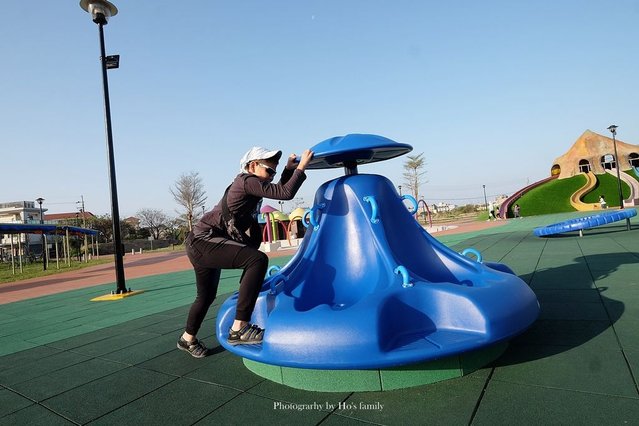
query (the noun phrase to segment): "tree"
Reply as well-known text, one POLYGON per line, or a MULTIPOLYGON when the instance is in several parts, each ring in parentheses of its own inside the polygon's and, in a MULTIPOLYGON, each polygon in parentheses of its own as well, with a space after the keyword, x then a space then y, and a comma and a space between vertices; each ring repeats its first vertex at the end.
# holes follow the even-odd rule
POLYGON ((184 231, 183 222, 178 218, 173 218, 168 221, 165 230, 165 237, 173 241, 178 240, 184 240, 186 232, 182 232, 184 231))
POLYGON ((422 171, 426 164, 423 157, 424 153, 414 156, 407 156, 407 159, 404 164, 405 171, 403 175, 406 180, 405 183, 408 188, 415 199, 419 199, 419 189, 420 185, 427 182, 422 178, 427 172, 422 171))
POLYGON ((140 209, 136 214, 136 215, 140 221, 140 226, 149 230, 151 236, 155 239, 159 239, 162 232, 167 226, 169 221, 169 217, 165 213, 160 210, 156 209, 140 209))
POLYGON ((99 231, 98 236, 98 241, 102 242, 106 242, 111 241, 112 237, 112 220, 110 215, 107 214, 103 215, 99 215, 89 219, 89 226, 93 229, 99 231))
MULTIPOLYGON (((98 241, 106 243, 113 241, 113 232, 112 217, 108 214, 92 217, 87 219, 87 223, 89 227, 98 231, 98 241)), ((123 240, 134 238, 137 236, 134 227, 123 220, 120 220, 120 225, 121 235, 123 240)))
POLYGON ((192 225, 193 219, 196 214, 195 210, 203 205, 207 198, 203 187, 202 180, 198 173, 193 171, 187 174, 182 174, 175 184, 175 187, 169 189, 175 200, 178 204, 184 208, 184 212, 178 211, 178 213, 182 214, 185 218, 189 231, 192 231, 192 225))

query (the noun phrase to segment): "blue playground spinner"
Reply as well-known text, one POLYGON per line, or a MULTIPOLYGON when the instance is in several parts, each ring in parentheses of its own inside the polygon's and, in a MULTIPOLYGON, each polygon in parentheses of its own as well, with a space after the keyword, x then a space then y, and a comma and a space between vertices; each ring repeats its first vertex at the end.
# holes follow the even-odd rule
POLYGON ((533 230, 534 234, 539 237, 587 229, 630 218, 637 215, 636 209, 624 209, 622 210, 605 212, 594 215, 572 219, 542 227, 538 227, 533 230))
POLYGON ((226 300, 220 308, 217 319, 217 339, 228 350, 244 358, 273 365, 313 369, 368 369, 388 367, 441 358, 484 347, 511 338, 528 328, 538 317, 539 305, 532 290, 505 265, 481 261, 481 255, 474 249, 464 251, 474 255, 475 260, 453 251, 428 234, 416 221, 391 182, 383 176, 358 174, 356 165, 392 158, 410 151, 412 147, 379 136, 355 134, 327 140, 312 148, 316 153, 311 168, 345 167, 346 175, 325 183, 317 190, 313 207, 307 216, 311 224, 296 255, 282 269, 271 268, 258 299, 251 321, 266 329, 263 344, 230 346, 225 341, 234 318, 237 294, 226 300))

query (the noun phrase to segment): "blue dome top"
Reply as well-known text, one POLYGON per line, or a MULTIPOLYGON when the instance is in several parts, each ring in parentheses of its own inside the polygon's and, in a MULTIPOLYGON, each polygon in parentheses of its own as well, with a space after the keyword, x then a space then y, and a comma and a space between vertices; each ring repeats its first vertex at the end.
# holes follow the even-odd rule
POLYGON ((413 149, 411 145, 403 143, 399 143, 387 138, 381 136, 369 134, 347 134, 349 135, 335 137, 322 141, 311 148, 314 153, 314 157, 307 167, 309 169, 321 169, 356 166, 356 165, 376 162, 393 158, 409 152, 413 149))

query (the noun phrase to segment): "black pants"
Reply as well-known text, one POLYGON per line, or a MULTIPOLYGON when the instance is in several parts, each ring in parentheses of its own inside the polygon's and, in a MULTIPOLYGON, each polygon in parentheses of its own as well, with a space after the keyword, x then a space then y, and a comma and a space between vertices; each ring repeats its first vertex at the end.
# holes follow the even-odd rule
POLYGON ((243 269, 243 273, 240 279, 240 286, 235 319, 249 322, 264 279, 268 264, 268 257, 258 250, 234 241, 218 237, 206 239, 195 238, 190 233, 186 240, 186 252, 194 268, 196 277, 197 295, 195 300, 190 309, 186 326, 186 332, 192 335, 196 335, 200 328, 209 308, 215 299, 220 279, 221 269, 243 269))

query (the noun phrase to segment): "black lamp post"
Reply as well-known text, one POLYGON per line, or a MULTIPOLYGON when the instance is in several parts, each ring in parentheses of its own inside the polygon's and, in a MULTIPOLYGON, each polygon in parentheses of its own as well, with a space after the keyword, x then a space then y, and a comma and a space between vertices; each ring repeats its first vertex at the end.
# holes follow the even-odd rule
POLYGON ((128 293, 125 282, 123 259, 124 254, 121 235, 119 211, 115 167, 109 95, 108 84, 107 69, 118 68, 119 56, 117 55, 107 57, 105 51, 105 47, 103 26, 107 24, 109 17, 114 16, 119 12, 113 4, 106 0, 80 0, 80 6, 81 8, 91 14, 93 22, 97 23, 99 30, 99 37, 101 53, 101 65, 103 85, 105 119, 107 146, 111 196, 111 205, 113 228, 113 234, 115 259, 117 294, 128 293))
MULTIPOLYGON (((485 208, 488 214, 489 215, 490 215, 490 213, 488 211, 488 206, 486 192, 485 188, 486 186, 484 185, 486 184, 482 185, 483 189, 483 191, 485 202, 485 208)), ((490 220, 490 216, 489 216, 488 217, 489 221, 490 220)))
MULTIPOLYGON (((47 270, 46 259, 46 237, 43 229, 42 234, 42 248, 43 266, 43 270, 46 271, 47 270)), ((43 204, 44 199, 40 197, 36 199, 36 202, 38 202, 40 210, 40 224, 44 224, 42 202, 43 204)))
MULTIPOLYGON (((616 142, 616 130, 618 126, 613 124, 607 128, 612 134, 615 159, 616 172, 618 181, 618 191, 619 197, 620 209, 624 209, 623 196, 621 183, 620 172, 620 161, 618 157, 616 142)), ((628 217, 626 220, 627 230, 630 230, 630 221, 628 217)))

